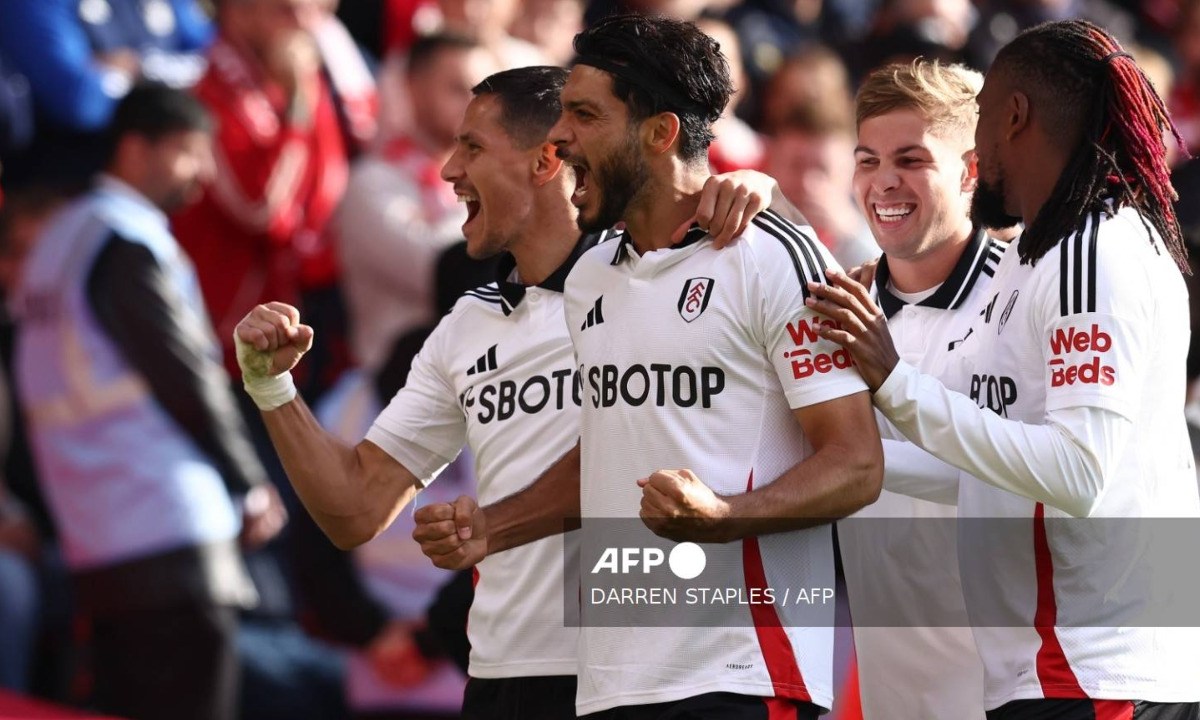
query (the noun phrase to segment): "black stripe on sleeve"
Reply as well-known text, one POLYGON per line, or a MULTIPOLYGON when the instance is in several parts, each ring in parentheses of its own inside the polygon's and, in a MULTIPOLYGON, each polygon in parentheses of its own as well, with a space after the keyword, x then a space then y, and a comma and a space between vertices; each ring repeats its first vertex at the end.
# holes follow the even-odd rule
POLYGON ((1081 313, 1083 306, 1083 272, 1084 268, 1083 259, 1083 232, 1078 232, 1073 240, 1076 248, 1072 264, 1072 269, 1074 277, 1073 294, 1072 314, 1081 313))
POLYGON ((752 222, 765 232, 778 240, 789 254, 801 288, 803 298, 807 299, 810 293, 806 284, 810 281, 814 281, 811 267, 807 266, 794 242, 782 233, 755 218, 752 222))
POLYGON ((1093 224, 1088 246, 1088 289, 1087 312, 1096 312, 1096 301, 1097 293, 1096 289, 1097 267, 1097 248, 1099 229, 1100 224, 1098 215, 1093 218, 1093 224))
POLYGON ((1070 277, 1069 268, 1069 243, 1063 240, 1060 244, 1060 316, 1064 317, 1069 315, 1069 304, 1068 300, 1069 292, 1069 281, 1070 277))

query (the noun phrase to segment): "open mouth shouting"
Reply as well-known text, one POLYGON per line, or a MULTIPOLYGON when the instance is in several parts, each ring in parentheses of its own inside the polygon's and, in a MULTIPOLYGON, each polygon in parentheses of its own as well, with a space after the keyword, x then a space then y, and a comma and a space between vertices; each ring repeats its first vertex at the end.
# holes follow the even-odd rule
POLYGON ((465 234, 467 226, 471 224, 477 217, 481 208, 480 200, 476 194, 455 187, 455 190, 458 202, 466 204, 467 218, 462 227, 465 234))

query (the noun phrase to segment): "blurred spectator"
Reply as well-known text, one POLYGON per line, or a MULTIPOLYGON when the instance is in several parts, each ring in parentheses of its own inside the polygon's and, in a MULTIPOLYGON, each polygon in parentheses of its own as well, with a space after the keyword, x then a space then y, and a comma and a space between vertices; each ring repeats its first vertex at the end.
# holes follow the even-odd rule
POLYGON ((866 221, 853 198, 852 185, 854 167, 855 119, 845 66, 831 50, 814 46, 789 59, 770 82, 765 115, 769 124, 765 171, 777 180, 782 192, 805 216, 842 266, 853 267, 880 254, 866 221))
POLYGON ((734 85, 734 91, 723 114, 714 125, 715 140, 709 147, 709 161, 716 173, 723 173, 741 169, 759 169, 763 164, 764 144, 758 134, 734 112, 746 95, 748 80, 743 68, 737 37, 730 26, 722 21, 709 18, 701 18, 696 21, 699 28, 718 42, 730 66, 730 75, 734 85))
POLYGON ((238 376, 232 340, 233 326, 253 305, 273 299, 303 305, 301 293, 309 295, 305 318, 320 325, 326 339, 338 337, 341 315, 334 289, 337 277, 335 251, 324 231, 346 187, 348 171, 347 147, 331 87, 322 72, 321 57, 311 31, 326 18, 324 9, 311 0, 221 0, 218 7, 219 36, 210 53, 211 64, 195 91, 217 120, 215 180, 205 185, 202 200, 173 217, 177 237, 194 260, 205 300, 233 378, 238 376))
MULTIPOLYGON (((38 624, 39 591, 35 560, 39 550, 39 540, 37 530, 21 504, 7 492, 2 476, 0 479, 0 589, 0 688, 17 691, 28 691, 38 624)), ((8 418, 11 399, 6 379, 0 376, 0 454, 6 450, 9 436, 8 418)))
POLYGON ((521 10, 509 29, 514 37, 529 42, 540 50, 551 65, 566 66, 574 56, 573 37, 583 29, 583 0, 524 0, 521 10))
POLYGON ((467 216, 450 185, 440 178, 440 169, 454 147, 456 130, 472 97, 471 87, 497 69, 490 56, 479 44, 460 35, 431 35, 415 42, 406 65, 405 93, 422 101, 413 105, 413 129, 355 165, 346 195, 334 218, 349 310, 351 347, 355 361, 369 369, 376 370, 397 337, 415 328, 437 320, 433 299, 433 271, 438 255, 449 245, 462 238, 461 227, 467 216))
POLYGON ((520 0, 438 0, 441 20, 437 30, 464 35, 476 40, 493 54, 500 70, 548 63, 548 58, 534 45, 510 34, 508 30, 521 7, 520 0))
POLYGON ((1137 40, 1137 20, 1135 16, 1110 0, 979 0, 978 5, 979 19, 969 39, 968 60, 976 68, 988 68, 1001 47, 1015 38, 1021 31, 1043 22, 1073 18, 1087 19, 1106 29, 1125 46, 1137 40))
POLYGON ((852 75, 856 80, 862 78, 872 70, 883 65, 894 63, 909 63, 918 58, 953 63, 965 62, 968 58, 967 42, 979 16, 970 0, 884 0, 874 18, 869 32, 852 46, 853 50, 846 54, 852 75))
POLYGON ((31 151, 11 163, 9 183, 24 184, 32 179, 69 185, 85 181, 104 162, 98 153, 99 135, 108 123, 118 100, 141 78, 183 87, 192 85, 204 70, 203 53, 212 36, 209 20, 195 0, 5 0, 0 3, 0 51, 7 55, 16 70, 28 78, 38 114, 38 137, 31 151))
POLYGON ((812 45, 790 56, 770 78, 762 106, 762 129, 768 133, 794 115, 797 108, 806 108, 827 118, 824 125, 853 125, 853 99, 849 73, 841 58, 829 48, 821 45, 812 45))
POLYGON ((16 71, 13 66, 0 55, 0 161, 21 153, 33 139, 34 131, 34 112, 31 89, 25 76, 16 71))
MULTIPOLYGON (((743 66, 749 81, 748 91, 756 109, 762 107, 766 83, 782 66, 786 59, 804 47, 821 39, 820 27, 822 0, 744 0, 725 15, 725 19, 735 31, 739 40, 743 66)), ((749 120, 758 127, 759 117, 752 114, 749 120)))
POLYGON ((1173 36, 1174 47, 1178 65, 1177 81, 1169 97, 1170 110, 1176 125, 1191 154, 1200 154, 1200 0, 1183 0, 1180 5, 1178 20, 1173 36))
POLYGON ((17 297, 21 338, 17 360, 17 376, 41 477, 60 532, 64 559, 74 579, 79 606, 91 619, 96 703, 106 712, 134 718, 233 718, 238 678, 235 638, 238 607, 255 601, 236 541, 257 546, 277 533, 284 520, 282 507, 250 445, 223 372, 192 269, 170 233, 166 213, 195 198, 201 180, 212 172, 210 119, 201 105, 185 93, 158 85, 131 90, 118 106, 109 136, 107 166, 93 190, 60 212, 40 236, 27 259, 17 297))
POLYGON ((312 32, 334 99, 334 106, 338 114, 351 158, 369 148, 376 136, 378 125, 379 101, 374 77, 362 54, 348 30, 333 12, 339 0, 315 0, 320 6, 320 12, 315 16, 312 32))

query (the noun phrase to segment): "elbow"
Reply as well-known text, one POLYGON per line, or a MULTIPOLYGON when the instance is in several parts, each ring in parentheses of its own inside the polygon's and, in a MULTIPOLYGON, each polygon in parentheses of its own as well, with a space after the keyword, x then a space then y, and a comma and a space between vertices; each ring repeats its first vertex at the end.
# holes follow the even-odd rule
POLYGON ((377 523, 369 522, 367 518, 339 518, 334 521, 321 523, 321 528, 334 546, 343 551, 350 551, 372 540, 382 531, 383 527, 377 523))
POLYGON ((1064 499, 1054 505, 1059 509, 1075 518, 1083 519, 1094 517, 1099 509, 1102 495, 1098 489, 1064 499))
POLYGON ((847 481, 844 496, 846 505, 842 517, 847 516, 877 501, 882 491, 884 475, 884 460, 881 446, 877 443, 870 451, 860 451, 853 454, 847 469, 847 481))

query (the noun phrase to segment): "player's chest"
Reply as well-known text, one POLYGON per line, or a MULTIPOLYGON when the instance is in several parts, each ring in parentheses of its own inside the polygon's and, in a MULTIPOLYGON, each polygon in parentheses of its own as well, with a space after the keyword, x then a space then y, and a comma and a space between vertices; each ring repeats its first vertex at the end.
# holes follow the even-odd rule
POLYGON ((647 277, 632 273, 611 273, 600 282, 591 283, 574 295, 568 317, 580 365, 627 364, 633 362, 678 365, 732 364, 754 353, 753 331, 747 321, 746 290, 740 277, 715 272, 702 265, 647 277))
POLYGON ((491 432, 502 428, 511 421, 533 422, 540 418, 552 423, 558 414, 578 408, 580 400, 571 344, 563 319, 560 305, 550 317, 536 320, 526 317, 518 321, 462 329, 454 356, 458 363, 451 376, 457 401, 472 431, 491 432))
POLYGON ((1041 351, 1042 333, 1034 321, 1033 294, 1026 273, 1013 273, 1006 277, 999 277, 983 298, 973 321, 957 347, 960 352, 958 390, 964 392, 979 406, 1006 418, 1021 419, 1040 417, 1045 401, 1045 389, 1042 382, 1045 371, 1043 355, 1041 351))

